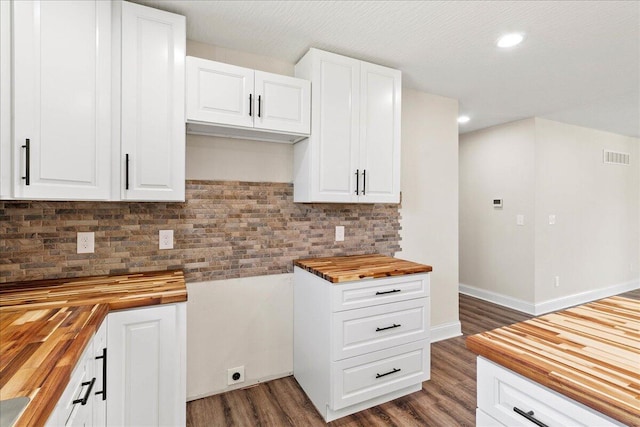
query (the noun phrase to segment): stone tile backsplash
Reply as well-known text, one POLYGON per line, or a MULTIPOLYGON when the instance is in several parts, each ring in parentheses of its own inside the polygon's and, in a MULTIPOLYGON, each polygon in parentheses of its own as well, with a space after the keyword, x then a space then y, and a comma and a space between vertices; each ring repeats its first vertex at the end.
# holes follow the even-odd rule
POLYGON ((400 217, 398 205, 386 204, 363 205, 353 204, 293 204, 293 184, 193 180, 186 183, 186 203, 4 201, 0 201, 0 284, 17 281, 175 269, 183 269, 189 282, 224 279, 291 272, 294 258, 376 253, 391 255, 400 250, 400 217), (76 233, 80 231, 95 231, 95 254, 76 254, 76 233), (174 249, 158 250, 158 230, 174 229, 174 249), (345 225, 345 242, 334 242, 335 225, 345 225))

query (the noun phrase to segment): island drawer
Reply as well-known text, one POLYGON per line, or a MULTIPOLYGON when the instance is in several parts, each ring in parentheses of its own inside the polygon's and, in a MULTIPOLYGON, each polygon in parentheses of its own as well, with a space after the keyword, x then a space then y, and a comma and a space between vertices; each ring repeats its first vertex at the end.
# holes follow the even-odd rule
POLYGON ((418 298, 423 298, 429 296, 429 274, 413 274, 398 277, 370 280, 364 280, 342 284, 336 284, 332 285, 332 307, 334 312, 384 304, 418 298))
POLYGON ((332 342, 332 360, 339 360, 419 340, 427 340, 429 336, 429 331, 426 326, 429 322, 427 321, 429 301, 428 297, 410 300, 333 313, 332 317, 334 338, 332 342))
MULTIPOLYGON (((534 419, 547 426, 620 426, 624 425, 592 409, 492 362, 478 356, 477 363, 477 393, 478 409, 482 411, 502 424, 508 426, 521 426, 525 427, 535 425, 534 419)), ((478 417, 476 425, 480 426, 482 420, 486 421, 486 418, 478 417)))
POLYGON ((332 379, 332 389, 331 409, 336 410, 402 389, 429 379, 429 371, 430 361, 429 344, 424 341, 420 341, 339 361, 332 363, 331 373, 332 379))

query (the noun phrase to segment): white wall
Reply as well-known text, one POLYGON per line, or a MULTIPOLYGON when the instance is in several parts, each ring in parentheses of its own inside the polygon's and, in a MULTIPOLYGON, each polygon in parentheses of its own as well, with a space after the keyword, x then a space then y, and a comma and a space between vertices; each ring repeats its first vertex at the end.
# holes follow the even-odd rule
MULTIPOLYGON (((402 181, 403 198, 402 217, 402 251, 397 256, 433 265, 432 288, 432 325, 436 325, 435 338, 442 338, 459 333, 457 289, 457 101, 414 91, 404 91, 402 111, 402 181)), ((291 275, 276 275, 188 284, 187 396, 189 400, 234 389, 226 385, 227 368, 245 365, 246 382, 234 388, 290 374, 293 368, 292 359, 293 332, 291 275)), ((187 135, 187 179, 240 180, 271 182, 293 182, 293 151, 291 145, 235 139, 187 135)), ((188 41, 187 54, 271 72, 293 75, 293 65, 263 57, 188 41)))
POLYGON ((543 119, 536 119, 536 216, 535 279, 535 302, 539 303, 567 296, 638 281, 638 259, 640 251, 639 205, 640 169, 640 139, 633 138, 543 119), (626 166, 603 164, 603 152, 604 148, 631 154, 631 165, 626 166), (548 215, 556 215, 556 225, 548 225, 548 215), (554 287, 554 276, 559 276, 560 286, 554 287))
POLYGON ((457 100, 411 90, 402 90, 402 147, 401 188, 402 192, 401 225, 401 250, 395 256, 433 266, 431 281, 432 296, 431 301, 432 314, 431 321, 436 339, 449 337, 460 333, 458 310, 458 132, 457 124, 458 106, 457 100))
POLYGON ((639 163, 640 143, 638 139, 537 118, 533 118, 462 135, 460 149, 460 279, 462 291, 536 314, 550 311, 640 287, 638 262, 640 255, 640 168, 639 163), (604 148, 631 153, 631 166, 618 166, 602 164, 604 148), (495 210, 489 206, 492 197, 504 197, 504 209, 495 210), (525 215, 525 226, 515 226, 515 216, 518 212, 525 215), (556 215, 556 225, 549 225, 549 215, 556 215), (560 286, 555 286, 557 275, 560 286))
POLYGON ((528 119, 461 135, 460 142, 460 283, 528 302, 534 302, 534 202, 533 193, 535 184, 534 173, 534 119, 528 119), (503 198, 503 208, 494 208, 491 201, 495 198, 503 198), (524 215, 524 225, 519 227, 516 223, 516 215, 524 215))
POLYGON ((292 274, 273 275, 187 284, 188 295, 187 312, 187 399, 191 400, 231 389, 244 387, 258 382, 291 374, 293 363, 293 297, 292 274), (227 387, 227 369, 245 366, 245 382, 235 387, 227 387))

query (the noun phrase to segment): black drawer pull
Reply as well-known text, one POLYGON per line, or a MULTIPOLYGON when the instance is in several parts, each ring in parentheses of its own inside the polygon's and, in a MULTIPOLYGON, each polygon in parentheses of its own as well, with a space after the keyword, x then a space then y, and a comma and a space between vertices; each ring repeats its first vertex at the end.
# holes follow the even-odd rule
POLYGON ((530 411, 526 412, 516 407, 513 407, 513 411, 526 418, 527 419, 531 422, 541 427, 548 427, 548 425, 538 420, 534 417, 534 411, 530 411))
POLYGON ((89 385, 88 389, 87 389, 83 398, 79 399, 73 400, 73 404, 81 403, 82 405, 86 405, 88 401, 92 389, 95 383, 96 379, 95 376, 91 381, 87 382, 82 382, 81 386, 84 386, 89 385))
POLYGON ((392 289, 394 290, 379 292, 381 291, 376 292, 375 296, 376 295, 381 295, 400 292, 402 291, 399 289, 392 289))
POLYGON ((125 189, 128 190, 129 190, 129 154, 125 154, 125 189))
POLYGON ((359 169, 357 169, 355 173, 356 177, 356 187, 355 194, 358 195, 359 195, 359 169))
POLYGON ((102 400, 106 400, 107 394, 107 349, 103 348, 101 356, 96 356, 95 359, 98 360, 102 359, 103 363, 102 368, 102 379, 103 389, 100 391, 96 391, 94 395, 102 395, 102 400))
POLYGON ((395 372, 399 372, 402 370, 399 368, 394 368, 393 370, 382 374, 376 374, 376 379, 392 374, 397 373, 395 372))
POLYGON ((249 116, 252 116, 252 94, 250 94, 249 97, 249 116))
POLYGON ((380 328, 376 328, 376 332, 382 331, 399 327, 401 327, 401 324, 395 324, 395 323, 391 326, 380 328))

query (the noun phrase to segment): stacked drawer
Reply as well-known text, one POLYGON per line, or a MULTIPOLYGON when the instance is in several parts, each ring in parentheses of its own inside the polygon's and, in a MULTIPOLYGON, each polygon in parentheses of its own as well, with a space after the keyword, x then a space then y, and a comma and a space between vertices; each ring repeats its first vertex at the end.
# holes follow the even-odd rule
POLYGON ((478 356, 477 363, 477 398, 476 423, 477 427, 522 426, 602 426, 622 426, 625 425, 554 391, 532 381, 484 358, 478 356))
POLYGON ((333 284, 297 267, 294 274, 294 375, 327 422, 420 389, 422 382, 429 379, 430 356, 429 335, 429 274, 417 274, 388 278, 365 280, 333 284))

